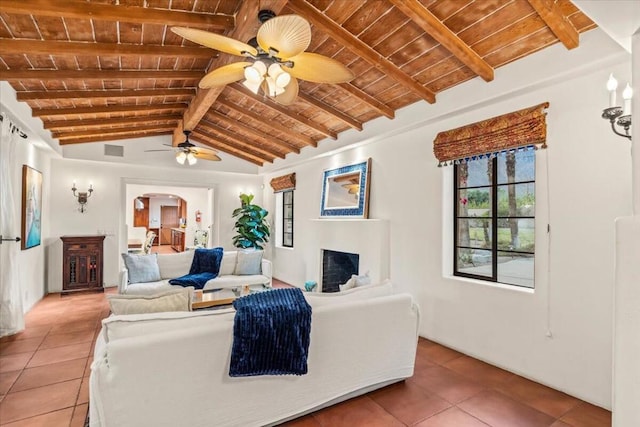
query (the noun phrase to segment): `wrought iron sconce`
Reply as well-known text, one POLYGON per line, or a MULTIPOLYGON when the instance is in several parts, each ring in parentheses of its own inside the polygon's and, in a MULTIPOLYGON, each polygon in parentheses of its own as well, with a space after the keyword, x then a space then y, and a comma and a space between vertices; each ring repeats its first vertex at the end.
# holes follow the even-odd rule
POLYGON ((618 83, 611 73, 607 84, 607 88, 609 91, 609 108, 603 109, 602 118, 609 120, 611 124, 612 131, 616 134, 625 138, 632 139, 630 129, 632 124, 631 107, 631 100, 633 95, 633 91, 628 82, 623 92, 624 108, 616 105, 616 91, 618 83), (620 132, 616 127, 617 126, 624 130, 624 133, 620 132))
POLYGON ((73 195, 77 198, 77 202, 81 206, 78 208, 79 212, 84 213, 85 211, 85 206, 88 202, 88 198, 91 197, 93 191, 92 184, 90 184, 87 192, 77 192, 76 184, 74 181, 72 189, 73 195))

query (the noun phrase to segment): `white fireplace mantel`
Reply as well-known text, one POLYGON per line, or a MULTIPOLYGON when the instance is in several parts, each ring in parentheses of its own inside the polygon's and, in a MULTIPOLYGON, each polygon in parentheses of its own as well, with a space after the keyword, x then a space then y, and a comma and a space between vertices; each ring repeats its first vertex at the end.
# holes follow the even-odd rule
POLYGON ((309 252, 309 256, 313 258, 306 260, 310 268, 309 274, 320 284, 321 280, 320 273, 323 249, 359 254, 359 274, 369 273, 372 283, 378 283, 390 277, 390 232, 389 221, 384 219, 336 218, 310 219, 308 228, 311 239, 315 244, 315 250, 309 252))

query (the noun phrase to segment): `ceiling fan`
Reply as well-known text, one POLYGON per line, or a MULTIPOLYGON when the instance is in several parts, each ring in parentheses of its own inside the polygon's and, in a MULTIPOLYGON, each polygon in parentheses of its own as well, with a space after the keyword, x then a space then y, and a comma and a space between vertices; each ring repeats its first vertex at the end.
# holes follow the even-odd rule
POLYGON ((311 27, 307 20, 297 15, 284 15, 276 17, 272 11, 262 10, 258 15, 261 25, 255 38, 246 43, 221 35, 201 30, 182 27, 172 27, 171 31, 191 41, 230 54, 244 57, 250 60, 228 64, 209 72, 199 83, 199 88, 209 88, 218 87, 244 79, 243 85, 256 94, 261 90, 280 104, 287 105, 294 103, 298 93, 298 83, 296 78, 316 83, 343 83, 352 80, 355 76, 352 71, 338 61, 326 56, 305 51, 309 46, 311 39, 311 27))
POLYGON ((166 149, 156 150, 145 150, 145 152, 170 151, 175 151, 176 153, 175 157, 178 163, 183 164, 186 162, 190 165, 195 165, 198 159, 213 161, 219 161, 222 159, 211 149, 197 146, 189 141, 190 130, 184 130, 183 132, 185 136, 185 141, 175 146, 167 144, 162 144, 174 148, 171 150, 166 149))

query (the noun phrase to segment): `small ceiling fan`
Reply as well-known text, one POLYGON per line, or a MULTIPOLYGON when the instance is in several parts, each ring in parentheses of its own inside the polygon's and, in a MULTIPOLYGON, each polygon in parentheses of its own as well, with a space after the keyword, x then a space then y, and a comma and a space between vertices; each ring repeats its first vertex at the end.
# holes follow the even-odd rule
POLYGON ((355 76, 352 71, 338 61, 323 55, 306 52, 311 40, 311 28, 308 21, 297 15, 284 15, 276 17, 272 11, 262 10, 258 15, 261 25, 255 38, 246 43, 221 35, 201 30, 182 27, 172 27, 171 31, 191 41, 230 54, 244 57, 251 60, 224 65, 208 73, 199 83, 200 88, 220 87, 239 80, 245 79, 242 84, 256 94, 261 90, 280 104, 289 105, 295 101, 298 93, 298 79, 319 83, 343 83, 352 80, 355 76))
POLYGON ((174 146, 167 144, 162 144, 174 148, 171 150, 167 149, 155 150, 145 150, 145 152, 170 151, 175 151, 176 153, 175 157, 178 163, 183 164, 186 162, 190 165, 195 165, 198 159, 213 161, 219 161, 222 159, 211 149, 197 146, 189 141, 189 136, 192 131, 186 130, 183 131, 186 140, 174 147, 174 146))

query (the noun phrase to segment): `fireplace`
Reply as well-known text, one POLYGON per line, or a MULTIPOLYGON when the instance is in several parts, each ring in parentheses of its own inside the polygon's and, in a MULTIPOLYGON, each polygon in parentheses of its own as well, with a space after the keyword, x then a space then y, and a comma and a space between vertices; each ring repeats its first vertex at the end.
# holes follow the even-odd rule
POLYGON ((322 271, 321 292, 339 292, 339 285, 343 284, 350 279, 353 274, 358 275, 359 271, 359 254, 329 250, 322 250, 322 271))

